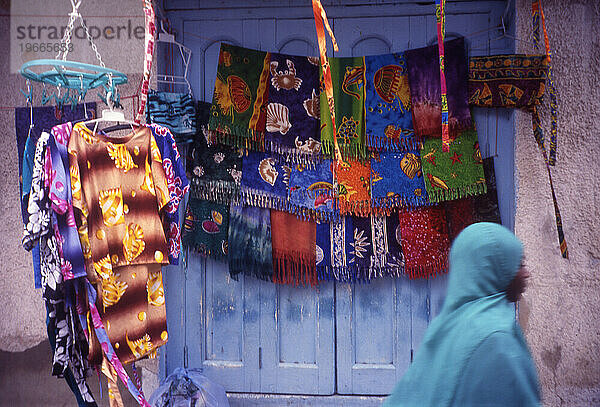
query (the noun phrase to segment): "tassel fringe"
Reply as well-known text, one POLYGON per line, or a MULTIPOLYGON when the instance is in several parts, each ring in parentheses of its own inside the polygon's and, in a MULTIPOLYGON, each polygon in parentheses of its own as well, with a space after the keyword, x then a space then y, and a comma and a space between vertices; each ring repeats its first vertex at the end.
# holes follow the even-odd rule
POLYGON ((487 193, 487 186, 485 182, 478 182, 471 185, 458 188, 454 188, 446 190, 443 189, 439 190, 428 191, 429 201, 433 203, 439 203, 445 201, 455 200, 471 196, 481 195, 487 193))
POLYGON ((306 258, 305 254, 297 252, 289 252, 283 253, 277 252, 273 252, 273 282, 277 284, 290 284, 296 286, 308 286, 315 287, 318 285, 317 270, 312 258, 306 258))

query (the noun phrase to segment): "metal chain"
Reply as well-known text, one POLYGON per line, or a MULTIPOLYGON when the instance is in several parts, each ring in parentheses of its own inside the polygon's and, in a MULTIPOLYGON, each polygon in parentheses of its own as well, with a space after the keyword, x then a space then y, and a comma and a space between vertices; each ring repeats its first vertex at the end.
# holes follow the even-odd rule
POLYGON ((78 9, 80 3, 76 5, 76 4, 72 3, 73 5, 73 9, 69 15, 69 19, 68 24, 60 44, 65 44, 64 51, 61 48, 55 58, 56 59, 61 58, 61 54, 64 52, 64 55, 62 55, 62 61, 66 60, 66 58, 71 40, 74 23, 77 16, 79 14, 78 9))

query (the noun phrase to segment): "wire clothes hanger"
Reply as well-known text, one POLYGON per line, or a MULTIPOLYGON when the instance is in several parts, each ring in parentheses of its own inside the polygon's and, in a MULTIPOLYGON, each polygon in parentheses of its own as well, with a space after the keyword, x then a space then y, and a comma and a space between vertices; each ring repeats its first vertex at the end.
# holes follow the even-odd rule
POLYGON ((187 86, 188 95, 192 96, 192 90, 190 82, 187 78, 192 52, 191 50, 179 42, 175 40, 175 35, 168 33, 164 26, 164 23, 161 19, 160 29, 155 44, 158 43, 170 44, 176 46, 182 59, 183 71, 183 75, 175 75, 157 72, 157 82, 162 83, 169 84, 174 86, 178 85, 187 86))

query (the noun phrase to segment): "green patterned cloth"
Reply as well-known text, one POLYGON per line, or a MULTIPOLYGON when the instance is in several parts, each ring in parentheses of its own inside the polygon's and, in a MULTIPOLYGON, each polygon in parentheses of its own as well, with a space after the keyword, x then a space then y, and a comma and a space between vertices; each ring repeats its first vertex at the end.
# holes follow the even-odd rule
POLYGON ((270 53, 238 47, 223 43, 220 50, 215 87, 208 129, 212 132, 218 142, 232 146, 259 149, 264 149, 265 113, 265 107, 268 100, 268 88, 270 53))
MULTIPOLYGON (((336 127, 338 144, 344 159, 365 159, 367 155, 365 131, 365 112, 364 108, 365 92, 365 66, 363 57, 346 57, 344 58, 328 58, 331 69, 335 106, 336 127)), ((320 107, 322 152, 329 157, 334 157, 334 143, 330 112, 325 92, 321 92, 320 107)), ((320 75, 322 76, 322 69, 320 75)))
POLYGON ((227 259, 228 249, 229 211, 229 206, 215 203, 210 201, 190 198, 187 206, 182 239, 184 246, 188 247, 196 251, 203 256, 223 260, 227 259))
POLYGON ((421 154, 422 168, 429 201, 434 203, 462 198, 468 196, 478 195, 486 192, 486 186, 482 160, 476 130, 470 129, 462 132, 456 139, 450 139, 450 151, 446 153, 442 152, 442 140, 438 138, 424 138, 421 154))

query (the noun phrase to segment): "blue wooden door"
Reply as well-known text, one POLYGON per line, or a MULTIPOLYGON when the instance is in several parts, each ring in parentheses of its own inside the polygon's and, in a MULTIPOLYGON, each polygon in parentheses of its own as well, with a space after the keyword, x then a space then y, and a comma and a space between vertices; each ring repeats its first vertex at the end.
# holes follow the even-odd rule
MULTIPOLYGON (((385 278, 366 285, 322 283, 317 290, 274 285, 241 276, 239 281, 230 280, 225 265, 190 254, 187 270, 173 270, 166 279, 168 321, 171 335, 162 367, 165 374, 185 363, 190 367, 203 367, 206 374, 230 391, 299 394, 388 394, 408 367, 431 320, 440 311, 446 287, 446 276, 427 281, 385 278)), ((200 6, 190 1, 167 1, 168 15, 185 44, 193 50, 191 77, 195 98, 211 102, 220 42, 224 41, 244 47, 302 55, 318 55, 311 5, 308 1, 288 1, 283 8, 280 2, 263 2, 221 1, 218 9, 200 6)), ((433 6, 408 2, 345 0, 354 7, 339 6, 339 2, 324 2, 340 47, 339 56, 379 54, 434 44, 436 40, 433 6)), ((512 116, 506 111, 483 110, 474 112, 483 156, 495 156, 500 208, 504 223, 512 228, 514 213, 513 129, 512 116)), ((498 23, 506 5, 504 1, 463 1, 448 3, 447 31, 449 36, 480 31, 498 23)), ((496 33, 488 33, 477 37, 476 54, 509 52, 508 43, 489 41, 496 33)))

